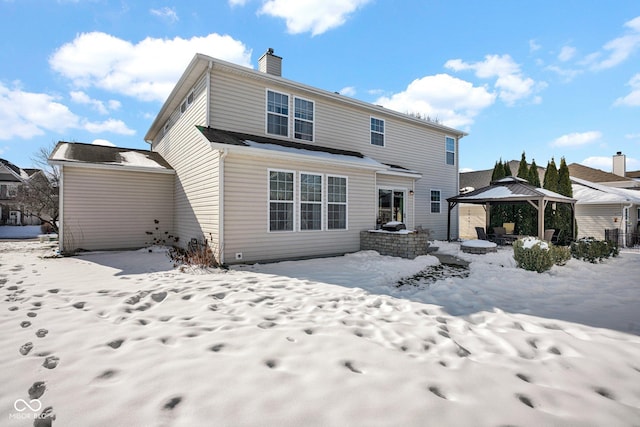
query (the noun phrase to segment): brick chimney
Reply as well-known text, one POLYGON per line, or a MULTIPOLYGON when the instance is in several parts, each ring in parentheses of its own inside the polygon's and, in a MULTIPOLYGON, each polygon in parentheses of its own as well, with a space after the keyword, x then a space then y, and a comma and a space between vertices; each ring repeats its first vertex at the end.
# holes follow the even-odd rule
POLYGON ((626 176, 626 156, 619 151, 613 156, 613 164, 612 173, 619 176, 624 177, 626 176))
POLYGON ((274 55, 274 48, 270 48, 259 58, 259 71, 265 73, 277 76, 281 76, 282 58, 278 56, 274 55))

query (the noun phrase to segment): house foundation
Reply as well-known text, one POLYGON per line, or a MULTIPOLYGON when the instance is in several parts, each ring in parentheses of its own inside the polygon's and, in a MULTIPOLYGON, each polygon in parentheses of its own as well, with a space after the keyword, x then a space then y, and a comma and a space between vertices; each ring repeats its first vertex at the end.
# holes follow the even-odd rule
POLYGON ((422 255, 426 255, 430 252, 429 249, 428 233, 404 230, 396 232, 380 230, 371 230, 367 231, 361 231, 360 236, 360 250, 373 250, 382 255, 400 257, 409 259, 413 259, 422 255))

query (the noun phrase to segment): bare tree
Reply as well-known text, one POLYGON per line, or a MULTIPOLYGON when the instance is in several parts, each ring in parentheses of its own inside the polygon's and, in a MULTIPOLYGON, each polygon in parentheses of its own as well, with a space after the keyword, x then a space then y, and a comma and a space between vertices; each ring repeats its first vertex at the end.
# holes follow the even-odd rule
POLYGON ((58 233, 59 201, 59 194, 60 172, 58 167, 50 165, 47 160, 55 147, 55 142, 48 146, 41 147, 31 159, 34 165, 38 167, 38 171, 32 173, 28 179, 24 179, 22 183, 18 188, 16 200, 20 206, 21 214, 35 216, 44 224, 48 224, 53 232, 58 233))

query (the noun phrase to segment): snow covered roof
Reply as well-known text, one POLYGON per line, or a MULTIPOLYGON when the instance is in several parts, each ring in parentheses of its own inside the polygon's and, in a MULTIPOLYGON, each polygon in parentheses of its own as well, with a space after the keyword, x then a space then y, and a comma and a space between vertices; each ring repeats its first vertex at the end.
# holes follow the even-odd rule
POLYGON ((490 202, 520 202, 528 200, 532 200, 543 199, 555 202, 573 203, 577 200, 545 189, 532 186, 520 178, 510 176, 494 182, 490 185, 476 190, 447 199, 448 201, 453 202, 469 203, 480 204, 490 202))
POLYGON ((159 153, 153 151, 89 144, 65 142, 62 141, 57 144, 49 158, 50 164, 59 164, 69 165, 126 168, 133 170, 143 170, 157 172, 172 172, 173 170, 169 164, 165 161, 159 153))
POLYGON ((613 187, 602 185, 578 178, 571 177, 573 194, 578 201, 577 204, 630 204, 628 203, 640 204, 640 191, 613 187))
POLYGON ((351 166, 377 170, 391 170, 390 166, 383 164, 356 151, 338 149, 316 145, 301 143, 254 135, 245 134, 200 126, 196 126, 199 130, 212 145, 226 148, 241 147, 245 150, 250 149, 257 149, 262 151, 264 155, 293 156, 302 156, 324 161, 330 161, 334 163, 344 163, 351 166))

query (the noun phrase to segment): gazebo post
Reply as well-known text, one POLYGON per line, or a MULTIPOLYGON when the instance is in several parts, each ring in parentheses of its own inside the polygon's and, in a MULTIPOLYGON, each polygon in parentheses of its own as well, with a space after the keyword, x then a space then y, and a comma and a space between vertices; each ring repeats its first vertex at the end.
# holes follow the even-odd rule
POLYGON ((486 202, 485 207, 486 205, 485 220, 485 231, 488 235, 489 233, 490 224, 491 214, 491 204, 490 202, 486 202))
POLYGON ((543 240, 544 240, 544 232, 545 228, 544 219, 544 215, 546 206, 545 205, 544 198, 539 198, 538 201, 538 239, 543 240))

